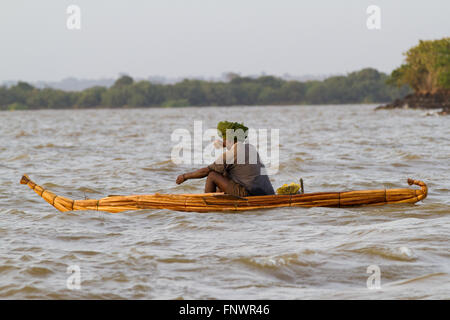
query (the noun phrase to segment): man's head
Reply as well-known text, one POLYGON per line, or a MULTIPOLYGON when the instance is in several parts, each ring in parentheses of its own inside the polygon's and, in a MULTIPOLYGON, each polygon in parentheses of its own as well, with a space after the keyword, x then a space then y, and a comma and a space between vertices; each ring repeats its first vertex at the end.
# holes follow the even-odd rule
POLYGON ((218 134, 222 137, 224 145, 225 147, 227 141, 235 143, 238 141, 243 142, 247 138, 248 132, 248 127, 247 127, 242 123, 234 122, 222 121, 220 122, 219 122, 217 126, 218 134))

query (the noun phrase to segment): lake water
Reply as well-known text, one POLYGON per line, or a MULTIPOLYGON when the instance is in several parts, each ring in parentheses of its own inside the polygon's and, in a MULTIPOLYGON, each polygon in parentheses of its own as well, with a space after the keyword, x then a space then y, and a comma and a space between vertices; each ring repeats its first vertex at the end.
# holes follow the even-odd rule
POLYGON ((0 298, 171 299, 356 299, 363 298, 450 299, 450 117, 430 116, 419 110, 392 110, 374 111, 374 105, 345 106, 231 107, 107 110, 52 110, 0 113, 0 298), (280 165, 278 173, 270 177, 274 187, 304 179, 306 192, 407 187, 406 178, 421 179, 429 185, 428 198, 416 204, 352 208, 286 208, 238 213, 187 213, 162 210, 146 210, 114 214, 90 211, 60 213, 27 187, 19 184, 20 176, 25 172, 37 183, 61 195, 76 199, 100 198, 110 194, 201 193, 204 180, 192 180, 180 185, 175 184, 176 177, 188 168, 170 162, 172 146, 170 135, 176 127, 192 130, 194 120, 202 120, 205 127, 214 127, 218 121, 225 119, 243 121, 248 127, 280 129, 280 165), (367 289, 367 267, 376 265, 380 268, 381 289, 367 289), (81 283, 80 289, 68 289, 68 266, 79 266, 81 283))

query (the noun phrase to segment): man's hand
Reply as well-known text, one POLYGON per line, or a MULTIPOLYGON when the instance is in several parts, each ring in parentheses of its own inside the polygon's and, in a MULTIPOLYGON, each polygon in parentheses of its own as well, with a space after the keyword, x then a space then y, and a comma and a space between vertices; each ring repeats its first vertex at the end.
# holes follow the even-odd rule
POLYGON ((183 175, 179 175, 176 180, 176 183, 179 184, 184 183, 182 182, 186 181, 185 176, 184 178, 184 173, 183 175))

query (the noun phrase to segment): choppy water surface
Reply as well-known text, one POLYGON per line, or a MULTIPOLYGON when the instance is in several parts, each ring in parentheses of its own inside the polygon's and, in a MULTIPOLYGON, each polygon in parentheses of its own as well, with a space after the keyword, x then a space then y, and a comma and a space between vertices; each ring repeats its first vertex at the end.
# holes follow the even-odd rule
POLYGON ((0 112, 0 298, 118 298, 179 299, 199 298, 256 299, 437 298, 450 298, 450 198, 450 117, 425 116, 423 111, 405 110, 373 111, 374 106, 341 106, 259 107, 64 111, 0 112), (429 196, 424 202, 413 205, 397 205, 345 209, 327 208, 285 208, 244 213, 186 213, 163 210, 147 210, 114 214, 89 211, 60 213, 18 181, 23 173, 56 193, 73 198, 99 198, 109 194, 166 193, 197 193, 202 191, 204 181, 196 180, 177 186, 174 181, 187 168, 174 165, 170 160, 172 130, 179 128, 193 129, 193 120, 203 120, 205 127, 214 127, 218 121, 226 118, 245 122, 251 128, 280 128, 280 171, 271 178, 275 187, 304 178, 306 192, 405 187, 407 177, 423 180, 429 185, 429 196), (69 265, 79 265, 81 272, 81 290, 69 290, 66 286, 69 265), (369 265, 378 265, 381 271, 381 290, 369 290, 366 285, 369 265))

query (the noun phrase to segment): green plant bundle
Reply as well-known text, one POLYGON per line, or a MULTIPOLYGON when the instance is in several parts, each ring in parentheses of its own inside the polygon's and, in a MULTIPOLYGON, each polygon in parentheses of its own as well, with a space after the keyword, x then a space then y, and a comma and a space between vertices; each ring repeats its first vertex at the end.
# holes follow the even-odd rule
POLYGON ((232 130, 233 134, 234 132, 235 138, 239 141, 244 141, 246 138, 248 134, 248 127, 246 127, 243 123, 224 121, 220 121, 217 126, 218 134, 224 139, 226 139, 227 131, 228 130, 232 130))
POLYGON ((290 183, 292 184, 284 184, 276 190, 276 192, 278 195, 282 195, 297 194, 301 187, 299 184, 295 183, 290 183))

